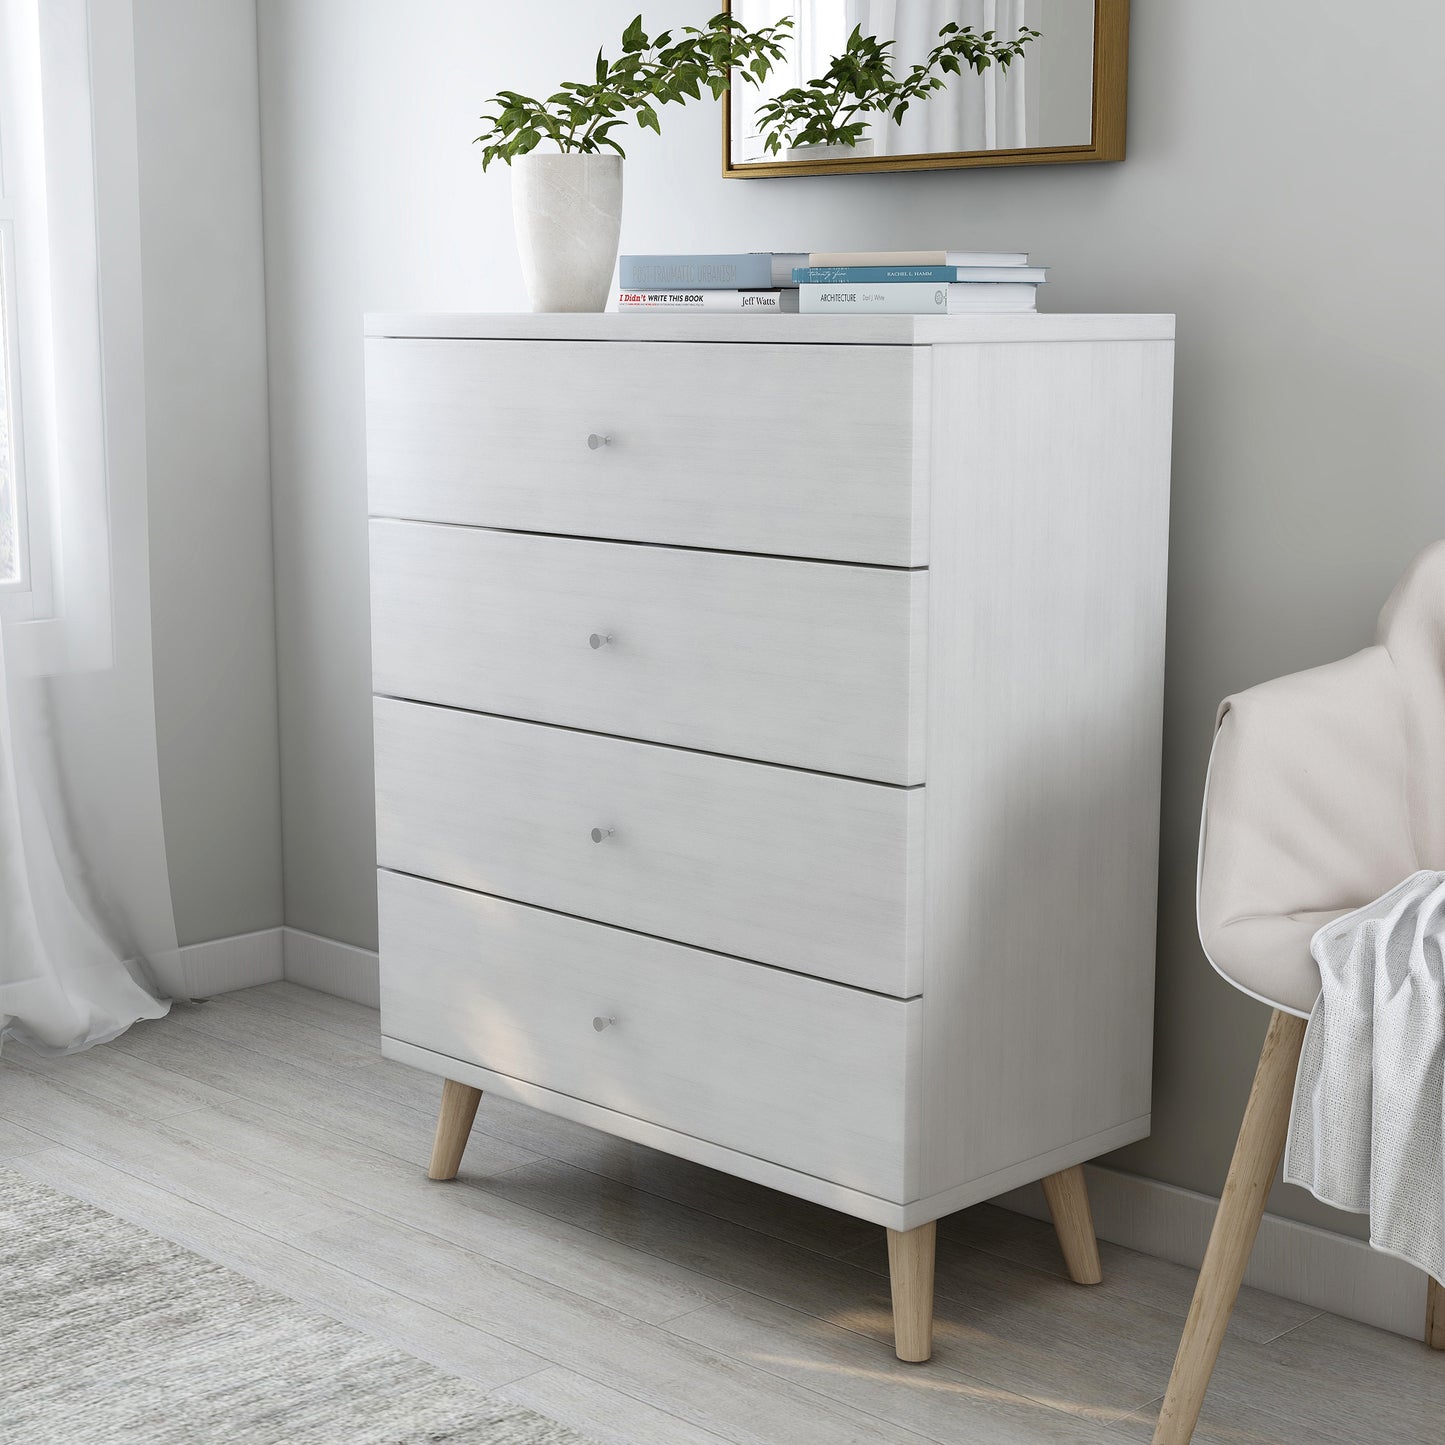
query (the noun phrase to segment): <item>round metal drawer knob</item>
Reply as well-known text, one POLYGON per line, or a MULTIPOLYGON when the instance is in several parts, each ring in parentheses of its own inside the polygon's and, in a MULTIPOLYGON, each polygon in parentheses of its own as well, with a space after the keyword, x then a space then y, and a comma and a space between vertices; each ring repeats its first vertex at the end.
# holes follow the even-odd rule
POLYGON ((614 635, 610 633, 603 634, 594 632, 590 634, 588 640, 590 648, 596 650, 601 648, 614 642, 614 635))
POLYGON ((609 435, 601 435, 593 433, 588 435, 587 440, 587 444, 588 448, 595 451, 612 443, 612 437, 609 435))
POLYGON ((594 1030, 600 1033, 617 1022, 615 1017, 608 1017, 598 1016, 593 1018, 592 1025, 594 1030))
POLYGON ((600 843, 613 836, 616 830, 610 827, 605 829, 595 827, 590 830, 591 840, 595 843, 600 843))

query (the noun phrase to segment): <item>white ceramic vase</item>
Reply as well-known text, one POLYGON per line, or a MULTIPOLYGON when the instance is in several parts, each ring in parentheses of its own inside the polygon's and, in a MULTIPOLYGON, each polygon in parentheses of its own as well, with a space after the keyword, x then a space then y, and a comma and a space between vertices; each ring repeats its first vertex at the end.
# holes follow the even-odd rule
POLYGON ((623 192, 623 161, 617 154, 531 153, 518 157, 512 164, 514 220, 525 284, 535 312, 600 312, 606 308, 618 249, 623 192))

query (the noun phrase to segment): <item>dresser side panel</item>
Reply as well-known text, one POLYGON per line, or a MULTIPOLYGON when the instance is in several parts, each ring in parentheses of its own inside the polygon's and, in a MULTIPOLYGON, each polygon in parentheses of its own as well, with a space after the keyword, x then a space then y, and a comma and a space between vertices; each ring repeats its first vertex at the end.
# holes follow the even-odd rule
POLYGON ((935 347, 930 610, 922 1127, 924 1192, 939 1195, 1037 1156, 1053 1155, 1148 1114, 1150 1097, 1173 342, 1161 340, 935 347))
POLYGON ((911 351, 911 432, 910 455, 911 470, 910 555, 920 564, 927 561, 930 530, 929 488, 932 474, 933 401, 933 346, 916 346, 911 351))

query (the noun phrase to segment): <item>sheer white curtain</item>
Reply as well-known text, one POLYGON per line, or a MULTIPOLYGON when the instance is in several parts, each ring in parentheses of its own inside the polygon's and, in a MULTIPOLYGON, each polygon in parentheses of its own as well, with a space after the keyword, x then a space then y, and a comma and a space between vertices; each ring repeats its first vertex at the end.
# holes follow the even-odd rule
POLYGON ((0 0, 0 222, 4 243, 4 395, 0 399, 0 459, 13 498, 14 566, 0 589, 0 1034, 52 1052, 79 1049, 114 1036, 138 1019, 160 1016, 183 987, 165 858, 157 771, 150 632, 133 57, 130 0, 0 0))
MULTIPOLYGON (((876 155, 888 155, 1017 148, 1027 145, 1025 108, 1027 56, 1002 69, 992 65, 980 75, 971 71, 945 77, 947 88, 912 106, 900 125, 879 119, 869 127, 876 155)), ((940 28, 950 21, 995 33, 1001 40, 1014 40, 1027 22, 1027 0, 845 0, 847 34, 860 25, 864 34, 893 42, 894 72, 901 73, 922 60, 937 41, 940 28)))

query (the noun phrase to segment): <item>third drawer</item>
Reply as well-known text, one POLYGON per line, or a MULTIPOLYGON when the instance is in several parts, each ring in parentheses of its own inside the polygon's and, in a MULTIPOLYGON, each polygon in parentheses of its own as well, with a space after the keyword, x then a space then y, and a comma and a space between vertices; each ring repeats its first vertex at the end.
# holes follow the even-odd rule
POLYGON ((382 866, 899 997, 912 997, 921 989, 924 788, 904 789, 378 697, 375 702, 378 861, 382 866))

